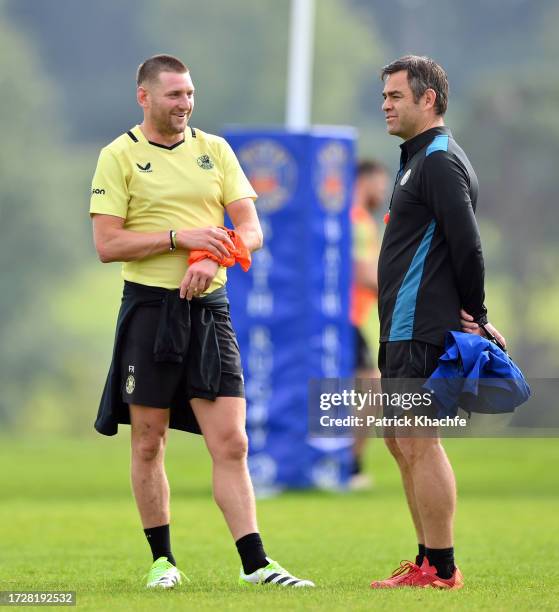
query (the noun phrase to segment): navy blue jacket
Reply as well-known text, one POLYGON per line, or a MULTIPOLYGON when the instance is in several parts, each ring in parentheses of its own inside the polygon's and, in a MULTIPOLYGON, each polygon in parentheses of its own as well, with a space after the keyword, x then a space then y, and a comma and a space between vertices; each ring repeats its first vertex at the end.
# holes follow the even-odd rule
POLYGON ((459 407, 468 412, 492 414, 512 412, 529 398, 531 391, 521 371, 508 355, 492 342, 477 335, 458 332, 449 332, 446 337, 445 352, 439 359, 439 365, 423 387, 432 392, 439 410, 438 417, 455 416, 459 407))

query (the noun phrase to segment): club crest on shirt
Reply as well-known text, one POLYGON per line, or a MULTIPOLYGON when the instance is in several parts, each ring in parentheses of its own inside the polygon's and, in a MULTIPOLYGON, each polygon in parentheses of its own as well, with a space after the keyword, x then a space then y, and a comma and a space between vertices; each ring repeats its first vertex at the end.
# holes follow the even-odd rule
POLYGON ((135 388, 135 378, 133 375, 129 375, 126 380, 125 389, 128 395, 132 394, 135 388))
POLYGON ((200 167, 204 169, 211 169, 215 166, 213 162, 207 154, 204 154, 197 158, 197 162, 200 167))
POLYGON ((402 178, 400 182, 401 187, 402 186, 406 184, 410 177, 411 173, 411 168, 407 170, 407 171, 402 178))

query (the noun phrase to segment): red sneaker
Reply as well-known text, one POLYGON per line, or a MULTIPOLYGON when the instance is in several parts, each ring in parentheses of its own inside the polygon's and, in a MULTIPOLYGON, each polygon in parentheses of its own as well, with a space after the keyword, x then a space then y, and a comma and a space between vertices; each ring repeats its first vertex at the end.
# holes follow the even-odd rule
POLYGON ((453 590, 461 589, 464 585, 463 577, 459 569, 456 566, 453 576, 448 579, 443 579, 436 575, 436 567, 430 566, 426 557, 425 556, 420 570, 423 575, 421 580, 422 584, 412 585, 413 586, 421 586, 424 588, 435 588, 453 590))
POLYGON ((409 561, 401 561, 400 567, 395 570, 389 578, 379 581, 373 581, 370 586, 370 587, 374 589, 397 588, 409 586, 422 586, 416 583, 421 579, 423 573, 420 567, 409 561))
POLYGON ((394 571, 390 577, 384 580, 372 582, 370 586, 374 589, 410 587, 427 588, 435 588, 453 590, 458 590, 464 586, 463 576, 457 567, 452 577, 448 579, 444 579, 437 576, 435 567, 430 566, 425 557, 421 567, 409 561, 402 561, 399 568, 394 571))

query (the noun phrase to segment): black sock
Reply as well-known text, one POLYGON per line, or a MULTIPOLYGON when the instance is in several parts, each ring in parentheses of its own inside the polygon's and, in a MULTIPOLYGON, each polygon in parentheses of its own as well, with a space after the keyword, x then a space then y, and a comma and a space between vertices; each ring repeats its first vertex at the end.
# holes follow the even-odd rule
POLYGON ((161 557, 167 557, 168 561, 174 565, 177 564, 171 551, 170 538, 170 531, 169 524, 147 529, 143 529, 151 549, 154 561, 161 557))
POLYGON ((425 553, 430 565, 436 568, 438 576, 443 579, 447 579, 451 578, 455 571, 454 556, 454 547, 442 549, 436 549, 426 548, 425 553))
POLYGON ((418 554, 416 557, 416 562, 415 560, 416 565, 420 567, 422 565, 425 555, 425 545, 420 543, 418 545, 418 554))
POLYGON ((360 457, 356 456, 353 457, 350 473, 352 477, 353 476, 361 473, 362 471, 362 462, 360 457))
POLYGON ((265 567, 268 563, 261 539, 259 533, 252 533, 244 536, 236 541, 236 546, 241 558, 244 573, 248 575, 260 568, 265 567))

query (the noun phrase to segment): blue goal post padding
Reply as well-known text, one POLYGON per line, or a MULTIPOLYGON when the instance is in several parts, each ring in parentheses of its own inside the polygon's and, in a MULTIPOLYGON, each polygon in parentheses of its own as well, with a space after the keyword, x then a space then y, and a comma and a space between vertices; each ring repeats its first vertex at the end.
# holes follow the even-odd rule
POLYGON ((264 233, 264 247, 254 254, 251 270, 244 274, 237 265, 229 271, 228 290, 233 321, 241 351, 247 396, 247 429, 250 441, 249 464, 256 489, 260 494, 290 488, 342 488, 348 480, 351 460, 351 439, 316 439, 308 436, 308 387, 311 379, 346 377, 352 376, 354 340, 348 317, 351 273, 351 236, 349 212, 354 176, 356 136, 353 128, 323 127, 304 133, 288 133, 282 130, 227 129, 224 135, 236 154, 247 176, 258 194, 257 209, 264 233))

